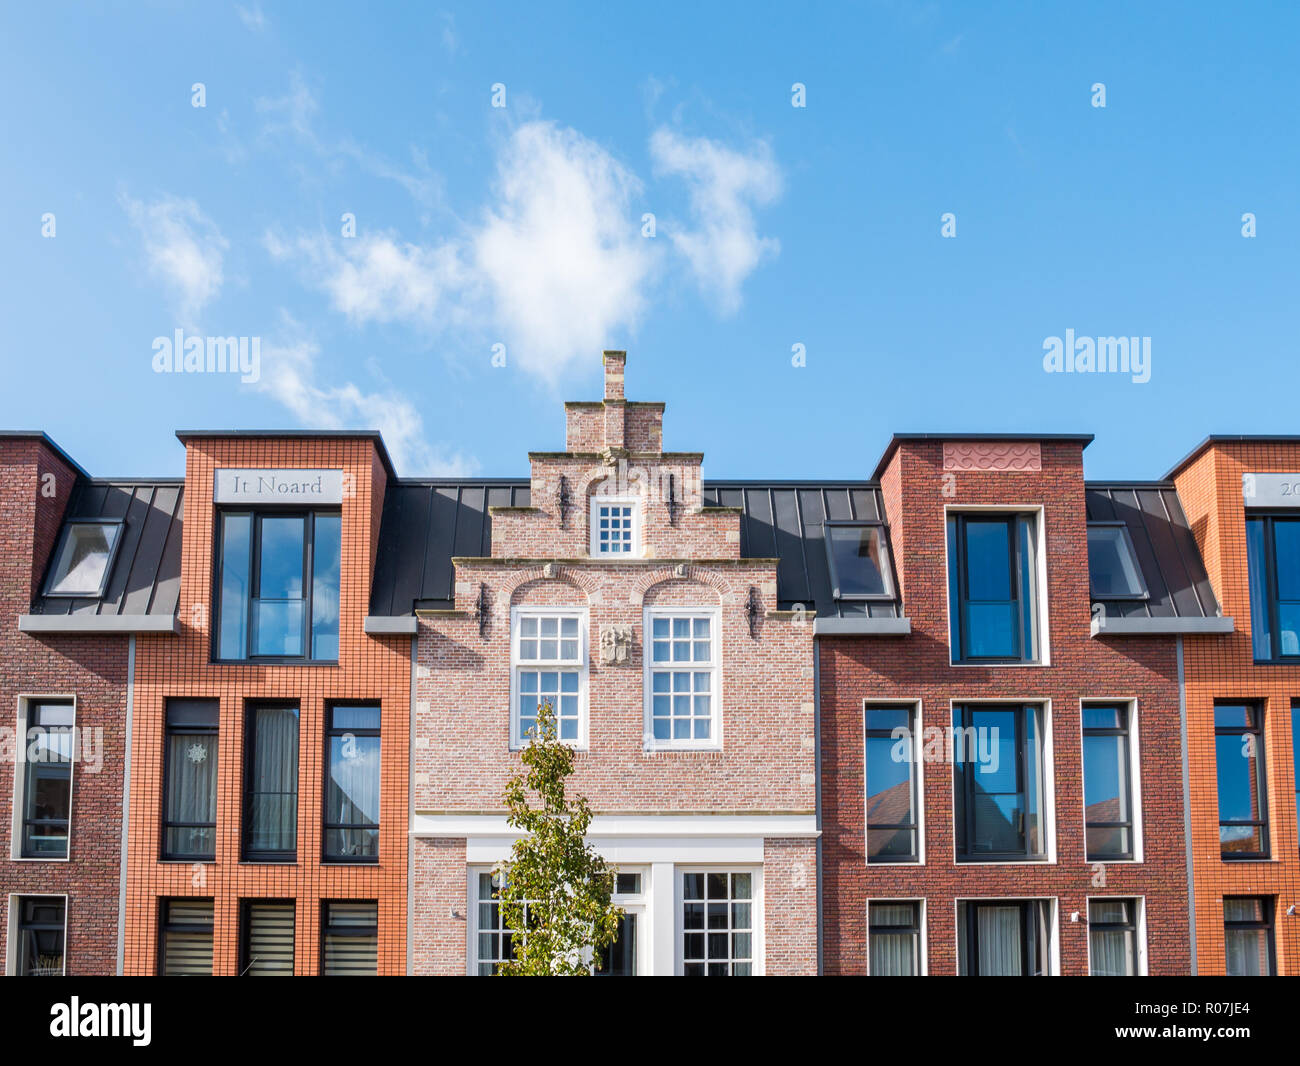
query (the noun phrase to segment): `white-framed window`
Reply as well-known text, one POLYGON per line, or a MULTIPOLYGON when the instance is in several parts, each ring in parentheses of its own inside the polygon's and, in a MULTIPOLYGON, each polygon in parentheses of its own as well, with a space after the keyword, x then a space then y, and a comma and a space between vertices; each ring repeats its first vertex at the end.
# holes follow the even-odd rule
POLYGON ((583 748, 587 743, 587 647, 588 613, 584 607, 517 607, 511 611, 512 652, 511 747, 519 747, 528 742, 530 730, 535 729, 539 707, 549 702, 555 716, 557 735, 560 740, 583 748))
POLYGON ((8 924, 5 974, 11 976, 63 976, 66 971, 67 894, 48 895, 12 893, 8 897, 8 924))
POLYGON ((608 497, 596 495, 592 497, 590 513, 590 554, 595 557, 636 557, 640 555, 640 517, 641 501, 635 497, 608 497))
POLYGON ((647 749, 692 748, 721 748, 720 658, 720 612, 715 608, 668 607, 647 609, 643 618, 644 652, 645 739, 647 749))
POLYGON ((1081 701, 1081 746, 1082 756, 1085 862, 1143 862, 1143 847, 1138 703, 1130 698, 1113 699, 1086 699, 1081 701))
POLYGON ((1143 898, 1107 897, 1088 897, 1087 902, 1087 917, 1089 941, 1089 976, 1142 976, 1147 974, 1145 935, 1145 902, 1143 898))
POLYGON ((1049 976, 1060 974, 1060 965, 1057 941, 1057 901, 1053 898, 969 898, 955 900, 957 914, 958 976, 1049 976))
POLYGON ((67 861, 70 854, 74 766, 78 753, 76 731, 76 697, 71 695, 19 695, 18 701, 14 782, 14 801, 12 807, 11 860, 67 861))
POLYGON ((761 871, 729 868, 678 869, 678 916, 680 973, 686 976, 749 976, 762 973, 761 922, 760 905, 761 871))
POLYGON ((867 904, 868 928, 868 976, 923 976, 927 971, 925 923, 925 899, 868 899, 867 904))

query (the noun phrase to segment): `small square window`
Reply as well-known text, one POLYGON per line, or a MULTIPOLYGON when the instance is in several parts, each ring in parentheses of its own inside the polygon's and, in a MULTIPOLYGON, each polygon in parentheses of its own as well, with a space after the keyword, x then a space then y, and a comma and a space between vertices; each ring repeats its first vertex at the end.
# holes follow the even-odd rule
POLYGON ((46 596, 60 596, 98 598, 103 595, 120 535, 122 522, 72 522, 67 525, 60 543, 45 591, 46 596))
POLYGON ((1109 524, 1089 523, 1087 530, 1088 552, 1091 597, 1095 600, 1148 599, 1148 593, 1129 532, 1122 523, 1109 524))
POLYGON ((631 499, 602 499, 598 497, 593 499, 591 510, 591 535, 590 552, 592 556, 608 557, 635 556, 638 552, 638 536, 639 502, 631 499))

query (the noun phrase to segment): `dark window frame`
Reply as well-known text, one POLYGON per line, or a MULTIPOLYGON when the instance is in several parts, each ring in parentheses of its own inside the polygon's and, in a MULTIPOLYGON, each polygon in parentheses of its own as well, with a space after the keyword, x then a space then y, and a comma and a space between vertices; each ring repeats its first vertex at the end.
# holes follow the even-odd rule
POLYGON ((166 947, 165 935, 169 932, 185 932, 206 931, 212 939, 213 965, 215 973, 215 897, 203 896, 172 896, 159 898, 157 902, 157 926, 155 972, 157 976, 167 976, 165 969, 166 947), (197 903, 204 902, 213 904, 213 925, 204 926, 193 923, 168 923, 169 906, 174 902, 185 903, 197 903))
POLYGON ((359 937, 373 936, 376 943, 376 970, 378 974, 379 944, 379 900, 374 898, 338 898, 321 900, 319 910, 320 929, 319 944, 319 976, 338 976, 326 974, 326 935, 345 937, 359 937), (330 907, 335 905, 354 906, 362 904, 375 904, 375 922, 374 926, 344 925, 331 927, 329 921, 330 907))
MULTIPOLYGON (((214 510, 214 561, 212 586, 214 602, 210 655, 212 663, 235 664, 338 665, 339 657, 317 659, 312 656, 313 574, 314 569, 317 516, 338 516, 340 520, 340 600, 342 581, 342 510, 338 507, 305 508, 294 506, 263 505, 255 508, 241 507, 219 507, 214 510), (267 518, 304 518, 303 573, 303 655, 253 655, 255 607, 260 589, 261 524, 267 518), (245 608, 245 655, 237 658, 221 658, 220 645, 222 610, 222 575, 224 564, 223 518, 248 516, 250 520, 248 566, 248 585, 245 608)), ((340 610, 340 648, 341 652, 342 619, 340 610)))
POLYGON ((979 976, 978 921, 973 919, 973 911, 985 906, 1007 907, 1016 905, 1020 911, 1020 948, 1022 976, 1050 976, 1050 972, 1043 974, 1031 973, 1033 962, 1030 952, 1031 942, 1044 944, 1050 961, 1051 905, 1047 906, 1046 925, 1042 920, 1040 905, 1047 901, 1035 898, 968 898, 960 901, 959 906, 965 908, 966 964, 967 973, 963 976, 979 976))
MULTIPOLYGON (((268 904, 288 906, 291 910, 295 939, 294 951, 296 957, 296 934, 297 900, 291 897, 273 898, 250 897, 239 900, 239 934, 238 976, 246 976, 254 961, 251 957, 251 911, 253 906, 268 904)), ((296 965, 291 964, 291 975, 297 975, 296 965)))
POLYGON ((124 538, 126 518, 81 516, 65 519, 55 549, 50 557, 42 586, 42 596, 46 598, 67 599, 100 599, 104 595, 124 538), (118 527, 110 549, 98 589, 94 592, 54 592, 52 587, 56 570, 73 528, 80 525, 110 525, 118 527))
POLYGON ((1087 897, 1085 912, 1088 930, 1088 951, 1089 975, 1092 976, 1092 948, 1091 935, 1093 930, 1106 931, 1121 931, 1127 933, 1132 950, 1134 977, 1141 974, 1140 945, 1138 941, 1138 920, 1139 900, 1135 897, 1087 897), (1092 917, 1092 904, 1097 903, 1120 904, 1124 906, 1126 918, 1123 922, 1094 921, 1092 917))
MULTIPOLYGON (((921 836, 919 783, 917 770, 920 744, 919 709, 916 703, 893 703, 863 700, 864 755, 871 739, 887 739, 896 744, 892 730, 873 729, 867 724, 871 710, 905 710, 908 715, 908 727, 910 732, 911 760, 909 764, 912 822, 872 824, 864 807, 864 823, 867 864, 872 865, 896 863, 917 864, 921 862, 922 841, 921 836), (913 834, 914 848, 911 856, 902 858, 894 856, 871 858, 869 843, 872 830, 910 830, 913 834)), ((870 797, 867 770, 868 761, 864 756, 864 804, 870 797)))
POLYGON ((1214 726, 1214 737, 1227 736, 1255 736, 1255 757, 1257 761, 1256 780, 1257 798, 1261 817, 1257 819, 1223 821, 1220 793, 1216 750, 1216 810, 1220 835, 1224 826, 1258 826, 1263 850, 1255 852, 1225 852, 1220 846, 1220 859, 1225 862, 1266 861, 1271 858, 1271 835, 1269 821, 1268 791, 1264 723, 1264 708, 1261 702, 1250 700, 1215 700, 1214 711, 1221 707, 1243 707, 1249 710, 1252 724, 1247 726, 1214 726))
POLYGON ((373 737, 380 741, 380 759, 382 768, 383 750, 383 728, 384 718, 381 700, 339 700, 327 702, 325 709, 325 728, 323 732, 322 777, 321 862, 333 865, 376 865, 379 861, 380 830, 383 823, 382 810, 382 774, 380 780, 380 815, 373 827, 362 824, 329 822, 329 793, 331 764, 330 751, 332 737, 347 735, 362 737, 373 737), (332 856, 328 851, 328 840, 331 829, 365 829, 374 828, 377 837, 375 856, 332 856), (379 712, 380 726, 374 729, 339 728, 334 727, 334 711, 339 708, 373 707, 379 712))
POLYGON ((975 836, 974 772, 964 770, 968 766, 975 767, 979 764, 968 759, 957 760, 955 751, 952 759, 953 777, 954 822, 956 818, 957 789, 962 789, 964 821, 960 834, 954 824, 953 842, 955 862, 961 866, 988 863, 1047 862, 1050 857, 1046 774, 1047 758, 1046 716, 1044 705, 1032 703, 975 703, 956 703, 952 710, 961 714, 959 726, 963 732, 971 728, 970 715, 977 710, 1015 711, 1017 793, 1025 792, 1028 805, 1029 760, 1032 756, 1028 744, 1027 715, 1035 714, 1041 761, 1037 769, 1037 799, 1042 851, 1029 851, 1029 835, 1027 826, 1020 832, 1025 841, 1025 850, 1010 852, 971 852, 970 845, 975 836), (963 834, 966 844, 964 851, 961 842, 963 834))
POLYGON ((1234 896, 1224 896, 1224 903, 1228 900, 1253 900, 1260 903, 1262 919, 1257 921, 1230 920, 1225 917, 1223 922, 1225 937, 1225 956, 1226 954, 1226 935, 1229 930, 1262 930, 1265 934, 1268 953, 1268 977, 1277 975, 1275 920, 1276 915, 1274 898, 1270 896, 1234 896))
POLYGON ((28 931, 43 932, 58 931, 60 940, 61 975, 67 975, 67 945, 68 896, 64 894, 28 893, 30 894, 16 894, 11 898, 18 909, 17 935, 18 945, 15 949, 15 976, 51 976, 46 974, 26 974, 21 971, 26 961, 23 953, 23 932, 28 931), (57 902, 62 920, 57 924, 27 919, 27 909, 30 904, 36 904, 42 901, 57 902))
MULTIPOLYGON (((1256 654, 1256 634, 1252 632, 1252 658, 1255 663, 1266 664, 1293 664, 1300 661, 1300 652, 1289 655, 1281 652, 1281 634, 1279 626, 1279 603, 1283 602, 1278 595, 1275 524, 1278 520, 1291 521, 1300 521, 1300 511, 1249 511, 1245 516, 1248 561, 1250 552, 1249 546, 1251 522, 1260 521, 1263 530, 1264 572, 1261 576, 1264 584, 1265 601, 1263 605, 1267 620, 1270 651, 1269 657, 1261 659, 1256 654)), ((1252 599, 1250 603, 1252 622, 1256 606, 1252 599)), ((1250 582, 1248 572, 1248 596, 1250 582)))
POLYGON ((913 976, 923 976, 922 925, 921 911, 922 901, 914 899, 906 899, 870 898, 867 907, 867 946, 868 976, 896 976, 891 974, 884 975, 872 974, 869 969, 871 956, 871 941, 878 929, 882 935, 905 933, 912 937, 913 976), (874 925, 871 920, 871 910, 881 907, 902 907, 910 907, 913 920, 907 925, 874 925))
POLYGON ((292 708, 298 712, 297 773, 294 783, 294 796, 300 799, 297 777, 301 776, 302 734, 302 719, 301 704, 293 700, 246 700, 244 711, 242 771, 241 862, 249 863, 295 864, 297 860, 297 842, 298 818, 301 813, 300 803, 295 809, 295 848, 291 851, 255 851, 250 848, 253 824, 252 783, 255 752, 255 710, 292 708))
MULTIPOLYGON (((174 702, 212 703, 217 705, 218 721, 217 726, 173 726, 168 720, 168 707, 174 701, 170 698, 165 700, 164 713, 162 784, 161 788, 160 849, 160 861, 215 862, 216 840, 216 823, 214 810, 214 821, 210 823, 187 823, 171 821, 168 816, 168 802, 171 772, 170 739, 173 735, 220 736, 219 714, 219 700, 206 698, 190 699, 179 699, 174 702), (172 828, 212 828, 213 848, 212 854, 196 854, 174 853, 167 847, 168 831, 172 828)), ((218 809, 220 805, 220 796, 218 792, 218 809)))
POLYGON ((1086 703, 1082 709, 1114 709, 1119 712, 1122 727, 1108 728, 1082 727, 1083 751, 1086 751, 1086 741, 1089 736, 1112 737, 1122 737, 1125 772, 1125 805, 1130 817, 1125 821, 1107 822, 1089 821, 1087 817, 1087 766, 1086 755, 1081 752, 1083 782, 1085 862, 1131 861, 1135 858, 1136 826, 1133 786, 1132 708, 1129 704, 1121 703, 1086 703), (1119 828, 1127 829, 1128 850, 1121 853, 1092 853, 1087 851, 1088 831, 1092 828, 1108 829, 1119 828))
POLYGON ((823 523, 823 538, 833 599, 848 602, 895 602, 897 598, 896 585, 894 578, 894 566, 888 528, 884 522, 879 520, 828 520, 823 523), (839 578, 831 545, 831 538, 826 530, 837 528, 859 528, 873 527, 878 529, 881 541, 882 579, 885 589, 882 593, 866 594, 841 594, 839 578))
POLYGON ((1126 523, 1120 520, 1089 520, 1086 529, 1101 528, 1111 528, 1118 529, 1125 544, 1141 587, 1139 592, 1129 593, 1099 593, 1092 589, 1090 575, 1089 588, 1090 600, 1095 601, 1121 601, 1144 602, 1150 599, 1150 593, 1131 533, 1126 523))
MULTIPOLYGON (((986 665, 1019 664, 1037 665, 1043 662, 1042 635, 1042 608, 1038 577, 1038 562, 1042 535, 1040 511, 1014 511, 952 510, 947 513, 946 530, 950 550, 948 582, 950 621, 950 652, 953 663, 986 665), (965 619, 965 605, 970 602, 965 529, 970 522, 983 523, 1002 522, 1008 526, 1008 565, 1014 594, 1010 602, 1016 605, 1015 618, 1016 654, 1009 656, 974 656, 968 650, 970 634, 965 619), (1026 563, 1021 550, 1020 528, 1022 522, 1027 523, 1032 534, 1032 556, 1026 563), (1030 621, 1030 633, 1025 631, 1026 604, 1030 621), (1027 564, 1029 589, 1022 587, 1027 564), (1026 654, 1027 646, 1031 646, 1031 654, 1026 654)), ((981 600, 976 603, 1002 602, 981 600)))
POLYGON ((77 703, 75 697, 24 697, 24 736, 17 739, 24 747, 20 825, 19 855, 23 860, 52 861, 68 861, 71 857, 71 830, 75 763, 77 703), (52 766, 67 767, 67 818, 36 818, 29 815, 36 790, 38 768, 52 766), (66 729, 70 735, 72 751, 66 763, 36 762, 25 759, 25 754, 30 744, 30 732, 33 728, 46 729, 66 729), (61 825, 65 828, 63 854, 41 853, 29 848, 28 826, 61 825), (39 720, 40 711, 45 705, 72 709, 73 723, 69 726, 42 727, 39 720))

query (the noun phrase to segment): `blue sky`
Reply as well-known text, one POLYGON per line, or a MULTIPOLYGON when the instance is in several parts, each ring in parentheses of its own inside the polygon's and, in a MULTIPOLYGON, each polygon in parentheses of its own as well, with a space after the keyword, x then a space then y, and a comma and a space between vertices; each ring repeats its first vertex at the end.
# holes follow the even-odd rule
POLYGON ((968 4, 766 5, 282 5, 251 0, 241 4, 6 5, 0 15, 0 237, 0 309, 7 324, 0 426, 45 429, 94 474, 179 474, 178 428, 380 428, 402 474, 525 475, 527 450, 563 446, 561 400, 598 398, 600 348, 628 348, 630 397, 667 400, 666 446, 705 452, 707 477, 868 477, 893 430, 1095 432, 1085 466, 1090 478, 1155 478, 1208 432, 1295 432, 1300 69, 1293 56, 1300 15, 1288 5, 972 5, 968 4), (1151 337, 1151 376, 1046 374, 1043 342, 1070 329, 1079 337, 1151 337), (260 337, 260 378, 154 372, 154 338, 187 335, 260 337), (956 237, 940 236, 944 213, 956 215, 956 237), (794 83, 806 85, 806 107, 791 106, 794 83), (342 236, 343 214, 356 215, 356 236, 342 236), (1245 213, 1256 216, 1256 237, 1242 237, 1245 213))

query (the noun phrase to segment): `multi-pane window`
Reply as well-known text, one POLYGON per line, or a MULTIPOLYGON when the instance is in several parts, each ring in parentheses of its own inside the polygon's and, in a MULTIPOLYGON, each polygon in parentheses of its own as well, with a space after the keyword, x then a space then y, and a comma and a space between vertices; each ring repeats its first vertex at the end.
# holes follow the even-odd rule
POLYGON ((244 858, 265 861, 295 861, 296 855, 298 784, 299 708, 293 704, 250 704, 246 712, 244 811, 244 858))
POLYGON ((1275 972, 1275 957, 1273 924, 1274 902, 1271 897, 1225 897, 1223 901, 1226 972, 1228 976, 1272 976, 1275 972))
POLYGON ((1300 516, 1290 517, 1265 515, 1246 519, 1248 569, 1253 653, 1256 662, 1300 657, 1300 516))
POLYGON ((168 859, 209 860, 215 858, 215 839, 217 794, 219 702, 215 700, 177 700, 167 700, 165 730, 164 785, 165 802, 163 856, 168 859))
POLYGON ((377 861, 379 838, 381 743, 380 734, 380 706, 335 705, 327 708, 325 808, 323 857, 327 861, 377 861))
POLYGON ((1088 914, 1090 976, 1138 976, 1138 934, 1137 915, 1138 901, 1133 899, 1088 899, 1088 914))
POLYGON ((295 928, 295 904, 293 900, 269 900, 249 899, 243 901, 241 912, 241 942, 240 975, 259 976, 292 976, 294 972, 295 928))
POLYGON ((71 808, 75 708, 71 701, 33 701, 26 703, 26 743, 23 755, 22 837, 21 854, 25 858, 67 859, 71 808))
POLYGON ((159 973, 164 976, 210 976, 213 971, 213 900, 182 898, 161 900, 159 935, 159 973))
POLYGON ((958 907, 959 976, 1045 976, 1051 974, 1051 904, 1044 900, 980 900, 959 902, 958 907))
POLYGON ((1085 705, 1082 711, 1086 859, 1091 862, 1133 859, 1134 855, 1134 823, 1132 806, 1130 708, 1124 705, 1085 705))
POLYGON ((650 636, 646 668, 648 673, 648 724, 650 747, 712 747, 718 744, 717 700, 718 648, 717 617, 715 613, 672 610, 647 612, 647 626, 650 636))
POLYGON ((920 903, 915 901, 884 901, 871 900, 868 904, 869 959, 868 974, 874 976, 917 976, 921 975, 920 950, 920 903))
POLYGON ((253 658, 337 661, 339 643, 339 601, 341 550, 341 515, 336 512, 222 512, 219 517, 218 591, 215 657, 221 661, 253 658))
POLYGON ((953 707, 953 758, 956 853, 958 862, 1043 860, 1047 853, 1044 789, 1043 710, 1037 705, 1014 706, 975 704, 953 707))
POLYGON ((638 502, 631 500, 604 500, 596 496, 591 503, 591 554, 595 556, 627 556, 637 554, 637 536, 638 502))
POLYGON ((322 902, 322 952, 321 974, 327 976, 373 976, 378 974, 378 910, 376 901, 347 901, 322 902))
POLYGON ((585 744, 586 728, 582 692, 586 661, 585 638, 586 614, 579 611, 521 610, 515 613, 514 644, 515 706, 513 716, 512 743, 519 745, 528 742, 536 731, 539 707, 550 704, 558 739, 575 744, 585 744))
MULTIPOLYGON (((499 891, 504 885, 500 874, 488 871, 481 871, 476 876, 476 909, 475 965, 477 974, 481 976, 493 976, 500 964, 515 957, 514 939, 517 934, 506 925, 499 899, 499 891)), ((524 907, 525 926, 528 924, 528 904, 525 900, 524 907)))
POLYGON ((1034 518, 1029 515, 993 515, 981 513, 950 513, 948 523, 949 605, 953 661, 1036 662, 1040 656, 1036 581, 1037 535, 1034 518))
POLYGON ((918 749, 915 706, 866 706, 865 711, 866 734, 865 751, 867 859, 869 863, 904 862, 919 862, 917 755, 918 749))
POLYGON ((838 600, 893 599, 894 592, 883 524, 826 522, 824 528, 833 596, 838 600))
POLYGON ((1220 703, 1214 707, 1215 743, 1221 855, 1225 859, 1259 859, 1269 857, 1269 844, 1262 707, 1252 703, 1220 703))
POLYGON ((604 948, 596 958, 592 970, 593 976, 636 976, 638 957, 638 913, 641 909, 642 877, 641 873, 619 872, 615 874, 614 902, 623 907, 623 914, 619 920, 617 933, 614 940, 604 948))
POLYGON ((685 976, 749 976, 753 973, 754 951, 754 927, 753 874, 746 872, 687 872, 682 875, 682 957, 685 976))
POLYGON ((17 942, 14 952, 15 976, 63 976, 65 965, 66 905, 64 897, 12 896, 12 905, 18 909, 17 942))
POLYGON ((121 521, 80 521, 68 523, 56 550, 45 588, 45 596, 98 598, 103 595, 122 530, 121 521))
POLYGON ((1091 599, 1096 600, 1148 599, 1148 592, 1127 527, 1121 522, 1108 523, 1088 523, 1087 536, 1091 599))

